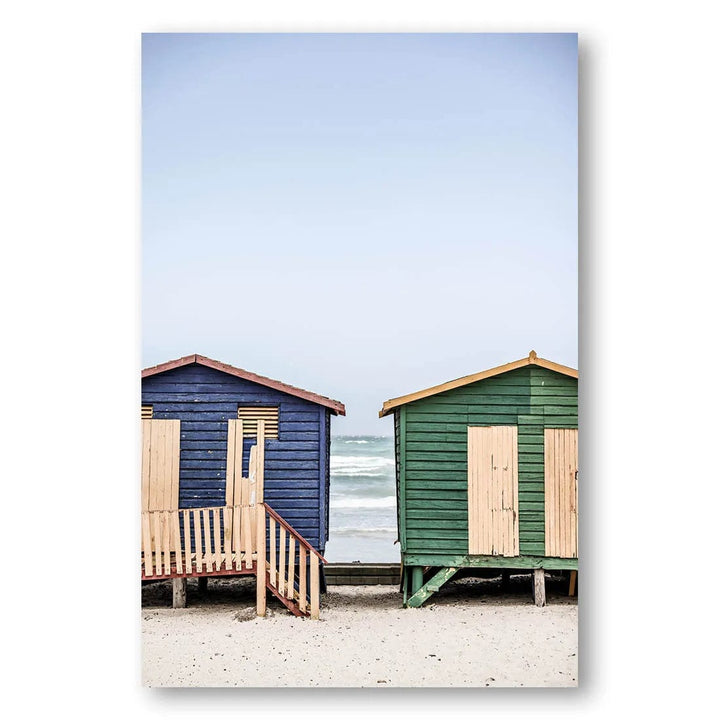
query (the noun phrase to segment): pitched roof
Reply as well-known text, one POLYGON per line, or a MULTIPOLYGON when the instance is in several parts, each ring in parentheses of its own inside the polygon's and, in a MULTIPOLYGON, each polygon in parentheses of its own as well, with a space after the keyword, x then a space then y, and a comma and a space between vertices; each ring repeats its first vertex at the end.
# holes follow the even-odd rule
POLYGON ((535 351, 531 351, 528 357, 471 375, 451 381, 423 390, 386 401, 379 413, 379 417, 384 417, 397 407, 417 400, 460 387, 494 376, 530 365, 536 365, 578 379, 578 370, 538 357, 535 351))
POLYGON ((193 354, 150 367, 142 370, 142 378, 148 377, 191 364, 196 364, 211 368, 300 398, 329 408, 334 414, 345 415, 345 408, 342 403, 324 396, 283 383, 209 358, 198 354, 193 354))

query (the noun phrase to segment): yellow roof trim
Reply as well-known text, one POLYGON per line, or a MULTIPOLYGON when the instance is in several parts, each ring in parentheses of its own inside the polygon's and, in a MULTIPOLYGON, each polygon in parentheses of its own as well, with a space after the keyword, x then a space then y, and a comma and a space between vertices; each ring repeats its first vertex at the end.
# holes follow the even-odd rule
POLYGON ((510 371, 531 365, 535 365, 578 379, 578 370, 538 357, 535 351, 531 351, 528 357, 471 375, 467 376, 403 396, 385 401, 378 417, 383 417, 399 406, 446 391, 450 390, 510 371))

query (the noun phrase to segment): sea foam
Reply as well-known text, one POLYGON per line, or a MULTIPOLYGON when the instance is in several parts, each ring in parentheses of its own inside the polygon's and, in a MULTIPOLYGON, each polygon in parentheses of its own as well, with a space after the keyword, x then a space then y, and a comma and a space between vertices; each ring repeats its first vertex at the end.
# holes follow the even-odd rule
POLYGON ((333 500, 332 505, 333 509, 364 508, 378 508, 393 507, 396 501, 394 496, 385 496, 387 497, 373 498, 369 497, 359 498, 340 498, 333 500))
POLYGON ((386 458, 378 456, 331 456, 330 463, 330 467, 332 474, 339 476, 346 476, 350 477, 363 475, 377 477, 385 475, 394 467, 394 460, 390 458, 386 458))

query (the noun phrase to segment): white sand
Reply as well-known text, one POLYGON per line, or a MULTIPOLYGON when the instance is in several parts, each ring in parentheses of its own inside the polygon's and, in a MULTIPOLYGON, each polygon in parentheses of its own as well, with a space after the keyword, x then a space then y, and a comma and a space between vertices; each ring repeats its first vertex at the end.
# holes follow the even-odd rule
POLYGON ((501 592, 497 583, 474 578, 447 585, 420 609, 404 609, 396 586, 329 586, 318 621, 293 617, 273 598, 269 598, 267 618, 254 617, 254 579, 211 581, 208 596, 200 599, 191 580, 188 585, 188 608, 172 610, 169 583, 147 586, 143 591, 142 627, 144 684, 156 687, 277 686, 304 687, 513 686, 572 687, 577 685, 577 601, 566 596, 563 585, 548 586, 548 606, 537 609, 530 598, 529 579, 516 577, 509 591, 501 592))

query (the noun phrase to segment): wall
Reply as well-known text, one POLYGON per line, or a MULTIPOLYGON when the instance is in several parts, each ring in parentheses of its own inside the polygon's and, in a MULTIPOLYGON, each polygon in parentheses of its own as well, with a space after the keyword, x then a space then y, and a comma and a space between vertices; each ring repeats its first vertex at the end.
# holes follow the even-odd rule
MULTIPOLYGON (((279 439, 266 439, 265 462, 265 500, 272 507, 319 551, 324 552, 327 529, 327 508, 329 413, 326 407, 199 365, 189 365, 142 379, 142 404, 153 404, 153 418, 177 418, 181 420, 180 457, 180 508, 225 505, 225 490, 228 420, 237 417, 237 405, 279 405, 279 439)), ((256 439, 245 438, 243 468, 246 473, 250 447, 256 439)))
MULTIPOLYGON (((405 438, 399 437, 400 451, 397 455, 400 495, 404 502, 399 514, 405 517, 403 552, 423 554, 467 554, 467 429, 468 425, 518 425, 518 476, 520 555, 540 555, 544 554, 544 498, 543 433, 545 427, 577 427, 577 380, 537 366, 529 366, 407 404, 396 411, 398 419, 404 412, 405 438), (404 488, 402 465, 404 449, 404 488)), ((396 421, 396 433, 403 423, 396 421)))

